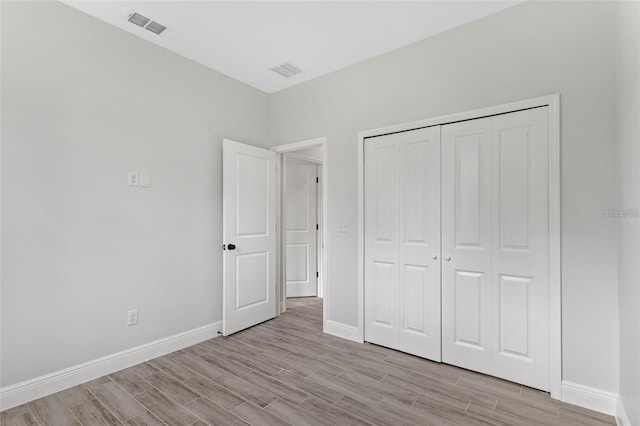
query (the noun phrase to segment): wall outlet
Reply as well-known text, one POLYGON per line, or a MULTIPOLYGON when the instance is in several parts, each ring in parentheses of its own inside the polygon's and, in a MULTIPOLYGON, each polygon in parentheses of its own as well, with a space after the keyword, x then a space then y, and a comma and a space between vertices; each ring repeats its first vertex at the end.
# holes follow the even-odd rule
POLYGON ((139 324, 138 323, 138 310, 136 309, 134 310, 129 310, 127 313, 127 326, 131 326, 139 324))

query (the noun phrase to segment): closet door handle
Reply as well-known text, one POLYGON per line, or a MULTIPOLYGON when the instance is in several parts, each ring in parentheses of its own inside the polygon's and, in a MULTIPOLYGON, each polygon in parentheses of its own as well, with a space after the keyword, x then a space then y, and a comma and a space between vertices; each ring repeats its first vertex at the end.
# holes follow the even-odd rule
POLYGON ((437 260, 438 258, 438 256, 435 252, 432 256, 433 261, 434 260, 437 260))
POLYGON ((451 259, 451 256, 446 256, 445 259, 447 261, 451 261, 452 257, 451 259))

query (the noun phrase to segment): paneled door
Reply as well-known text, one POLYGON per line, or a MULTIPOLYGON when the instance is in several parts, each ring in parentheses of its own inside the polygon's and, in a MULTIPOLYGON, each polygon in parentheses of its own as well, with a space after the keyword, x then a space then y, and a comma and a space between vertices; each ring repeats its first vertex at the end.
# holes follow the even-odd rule
POLYGON ((544 107, 442 126, 442 252, 444 259, 442 266, 442 353, 444 362, 489 374, 542 390, 549 390, 549 199, 548 188, 549 146, 548 109, 544 107))
POLYGON ((318 275, 317 260, 317 235, 318 229, 317 212, 318 176, 316 164, 304 164, 300 161, 293 159, 286 159, 285 183, 286 205, 285 213, 286 233, 286 271, 287 297, 305 297, 317 295, 317 279, 318 275))
POLYGON ((438 126, 372 138, 365 140, 365 340, 371 342, 437 361, 441 358, 440 335, 440 130, 438 126))
POLYGON ((228 335, 272 318, 276 315, 276 255, 275 178, 276 173, 275 152, 225 139, 223 143, 223 239, 224 243, 223 260, 223 334, 228 335))
POLYGON ((479 119, 442 126, 442 253, 443 257, 442 272, 442 302, 443 362, 488 374, 492 373, 492 357, 491 264, 491 119, 479 119))
POLYGON ((549 278, 549 143, 548 108, 544 107, 497 116, 492 119, 492 223, 493 249, 492 253, 493 319, 493 375, 542 390, 549 390, 549 278))

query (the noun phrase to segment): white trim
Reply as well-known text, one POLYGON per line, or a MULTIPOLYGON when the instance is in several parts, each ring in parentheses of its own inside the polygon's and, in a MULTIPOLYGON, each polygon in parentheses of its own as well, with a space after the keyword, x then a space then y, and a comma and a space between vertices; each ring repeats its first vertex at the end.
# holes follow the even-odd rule
POLYGON ((284 297, 283 304, 286 300, 286 258, 283 246, 284 236, 284 207, 285 197, 283 193, 284 177, 286 170, 282 170, 284 154, 292 151, 319 146, 323 146, 323 162, 322 185, 323 189, 322 198, 322 232, 322 240, 324 244, 322 257, 323 257, 322 273, 323 277, 323 328, 327 328, 327 316, 329 301, 329 281, 327 253, 329 245, 327 237, 328 211, 328 178, 329 176, 328 145, 326 136, 282 145, 270 147, 269 149, 277 153, 280 160, 276 162, 280 165, 280 177, 277 190, 279 199, 279 204, 280 212, 277 219, 278 227, 278 238, 280 249, 276 251, 280 257, 277 265, 281 272, 279 286, 281 286, 284 297))
POLYGON ((25 403, 60 391, 146 361, 199 343, 218 336, 221 330, 222 321, 214 323, 177 334, 74 366, 12 385, 0 389, 0 410, 6 410, 25 403))
POLYGON ((358 217, 357 241, 358 259, 358 279, 357 283, 358 299, 358 335, 360 340, 364 340, 364 142, 365 138, 390 133, 430 126, 442 125, 458 121, 474 119, 542 106, 549 106, 549 191, 550 297, 549 309, 550 313, 549 329, 550 347, 549 373, 550 377, 550 395, 556 399, 562 399, 562 356, 561 333, 561 250, 560 195, 560 94, 546 96, 499 105, 401 124, 358 132, 357 161, 358 193, 357 197, 358 217))
MULTIPOLYGON (((320 137, 316 138, 287 144, 274 146, 269 148, 271 150, 277 153, 281 153, 298 150, 306 148, 310 148, 324 145, 326 141, 326 137, 320 137)), ((324 152, 323 155, 324 156, 323 160, 326 159, 326 152, 324 152)))
POLYGON ((323 288, 324 270, 322 267, 324 260, 323 258, 324 254, 323 248, 324 248, 323 234, 325 225, 323 221, 324 190, 323 185, 323 164, 317 164, 317 175, 319 178, 319 182, 317 186, 318 193, 317 196, 317 210, 318 222, 320 230, 317 237, 317 249, 316 253, 318 269, 320 273, 317 279, 317 296, 320 298, 324 298, 324 286, 323 288))
POLYGON ((561 186, 560 171, 561 167, 560 132, 560 96, 556 94, 539 100, 547 99, 549 111, 549 233, 549 313, 549 317, 550 382, 550 395, 556 399, 562 399, 562 340, 561 309, 562 303, 561 280, 561 186))
POLYGON ((629 418, 626 411, 621 398, 618 396, 617 400, 616 413, 616 422, 618 426, 632 426, 629 418))
POLYGON ((284 244, 282 238, 284 234, 280 232, 284 226, 283 213, 283 208, 284 204, 282 187, 284 180, 283 171, 284 173, 284 155, 276 155, 276 293, 277 315, 283 314, 286 310, 286 286, 280 283, 284 282, 285 259, 284 244))
POLYGON ((364 342, 364 270, 365 263, 364 256, 364 241, 365 237, 364 228, 364 140, 369 132, 358 132, 357 160, 357 251, 357 265, 358 269, 357 276, 357 290, 358 294, 357 303, 357 327, 359 339, 364 342))
POLYGON ((324 324, 323 328, 323 332, 329 334, 345 339, 360 343, 363 343, 363 339, 362 339, 360 334, 358 328, 353 326, 328 320, 324 324))
POLYGON ((562 381, 562 401, 571 404, 610 415, 615 416, 616 412, 618 395, 614 393, 567 381, 562 381))

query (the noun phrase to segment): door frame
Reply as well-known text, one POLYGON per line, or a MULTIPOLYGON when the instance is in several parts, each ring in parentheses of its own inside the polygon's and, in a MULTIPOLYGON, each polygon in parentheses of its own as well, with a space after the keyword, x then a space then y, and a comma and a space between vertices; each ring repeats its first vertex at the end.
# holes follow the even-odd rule
MULTIPOLYGON (((276 188, 277 256, 277 266, 276 279, 277 283, 278 313, 286 312, 286 252, 285 241, 286 237, 285 224, 285 211, 284 207, 286 202, 285 179, 286 168, 284 163, 285 154, 295 157, 295 151, 319 146, 323 147, 323 155, 321 183, 322 189, 321 198, 322 208, 321 215, 318 219, 320 224, 320 238, 323 244, 321 256, 323 260, 321 273, 323 290, 317 294, 323 294, 323 330, 326 324, 329 289, 327 274, 328 268, 326 253, 328 247, 326 226, 327 220, 327 193, 328 169, 326 136, 272 147, 268 148, 276 153, 276 188)), ((305 157, 297 156, 310 162, 311 160, 305 157)))
POLYGON ((424 127, 437 126, 540 107, 548 106, 549 132, 549 269, 550 274, 549 313, 549 379, 551 397, 562 400, 562 351, 561 308, 561 268, 560 163, 560 94, 544 96, 498 105, 395 125, 372 129, 358 132, 357 153, 357 170, 358 188, 357 201, 358 211, 357 248, 358 276, 357 280, 358 302, 358 322, 357 331, 361 341, 364 341, 364 214, 364 147, 365 139, 386 134, 413 130, 424 127))

